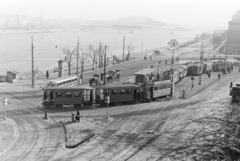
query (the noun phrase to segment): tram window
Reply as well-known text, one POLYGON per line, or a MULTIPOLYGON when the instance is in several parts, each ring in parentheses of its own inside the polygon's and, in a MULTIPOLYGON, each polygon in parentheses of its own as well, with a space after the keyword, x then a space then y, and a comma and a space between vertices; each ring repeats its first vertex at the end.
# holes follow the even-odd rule
POLYGON ((157 91, 158 90, 158 86, 155 86, 154 89, 154 91, 157 91))
POLYGON ((163 89, 162 88, 162 85, 159 85, 159 90, 163 89))
POLYGON ((118 90, 111 90, 111 95, 117 95, 118 94, 118 90))
POLYGON ((107 89, 104 90, 105 95, 109 95, 109 90, 107 89))
POLYGON ((123 89, 121 90, 119 90, 119 94, 125 94, 125 90, 123 89))
POLYGON ((126 94, 131 94, 132 93, 132 89, 126 89, 126 94))
POLYGON ((55 93, 56 97, 63 97, 63 92, 57 92, 55 93))
POLYGON ((65 95, 65 97, 72 97, 72 92, 66 92, 65 95))
POLYGON ((80 92, 74 92, 73 97, 81 97, 82 95, 82 93, 80 92))
POLYGON ((166 85, 163 85, 163 89, 166 89, 166 85))

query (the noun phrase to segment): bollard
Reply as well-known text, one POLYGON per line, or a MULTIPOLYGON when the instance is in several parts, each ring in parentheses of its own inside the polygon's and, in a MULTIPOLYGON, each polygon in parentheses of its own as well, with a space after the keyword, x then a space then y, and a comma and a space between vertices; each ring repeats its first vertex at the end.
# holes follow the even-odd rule
POLYGON ((184 99, 185 95, 185 90, 183 90, 183 94, 182 96, 184 99))
POLYGON ((75 114, 72 114, 72 122, 75 122, 75 114))
POLYGON ((46 110, 45 113, 44 119, 48 120, 48 114, 46 110))

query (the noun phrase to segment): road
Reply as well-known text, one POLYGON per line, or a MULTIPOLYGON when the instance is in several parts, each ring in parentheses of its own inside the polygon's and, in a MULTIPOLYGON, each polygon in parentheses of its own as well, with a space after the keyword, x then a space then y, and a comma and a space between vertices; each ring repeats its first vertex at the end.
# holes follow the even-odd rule
MULTIPOLYGON (((62 109, 45 109, 40 106, 42 95, 39 91, 31 93, 22 93, 10 94, 6 92, 1 94, 1 97, 9 98, 10 104, 7 109, 8 118, 14 120, 18 125, 19 133, 15 141, 0 153, 1 160, 148 160, 157 160, 161 153, 158 149, 162 138, 163 131, 172 126, 181 119, 173 116, 184 113, 188 113, 188 110, 194 106, 200 106, 207 102, 216 101, 219 99, 229 101, 228 88, 231 81, 238 79, 238 73, 233 73, 223 77, 221 80, 217 80, 217 73, 213 73, 212 78, 208 80, 206 76, 202 78, 208 88, 198 87, 199 89, 194 96, 187 99, 178 99, 183 89, 187 89, 191 83, 190 77, 187 77, 176 85, 176 90, 173 98, 163 98, 154 102, 131 105, 117 106, 111 107, 109 110, 111 121, 99 131, 89 141, 84 143, 73 149, 66 149, 64 146, 64 135, 62 126, 58 121, 64 118, 71 120, 71 113, 77 109, 72 108, 62 109), (45 110, 49 110, 50 122, 43 119, 45 110)), ((124 71, 123 79, 127 80, 132 78, 132 74, 144 68, 149 68, 152 64, 157 70, 159 60, 165 60, 164 56, 154 55, 151 60, 137 60, 110 67, 109 69, 119 69, 124 71)), ((83 123, 87 122, 89 118, 95 118, 100 117, 105 120, 106 108, 99 108, 97 109, 82 109, 81 114, 83 117, 83 123)), ((172 65, 159 64, 159 68, 166 69, 172 65)), ((89 79, 93 73, 89 73, 84 75, 85 80, 89 79)), ((184 54, 193 50, 188 49, 183 49, 184 54)), ((181 56, 180 52, 175 54, 181 56)), ((184 58, 180 56, 180 60, 184 58)))

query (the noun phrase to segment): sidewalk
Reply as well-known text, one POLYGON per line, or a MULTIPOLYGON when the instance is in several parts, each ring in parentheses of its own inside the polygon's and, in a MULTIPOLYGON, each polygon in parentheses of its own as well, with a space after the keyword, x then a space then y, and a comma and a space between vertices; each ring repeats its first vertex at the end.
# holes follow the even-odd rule
MULTIPOLYGON (((201 86, 199 83, 199 76, 194 76, 195 79, 193 85, 194 83, 194 86, 192 90, 191 85, 188 85, 186 89, 185 87, 185 97, 183 98, 182 95, 182 91, 179 97, 181 99, 185 99, 189 98, 199 93, 206 88, 219 80, 218 79, 217 77, 219 72, 211 72, 211 76, 209 79, 208 76, 205 74, 203 74, 201 80, 201 86)), ((232 74, 222 75, 222 74, 221 72, 222 77, 220 78, 228 77, 226 76, 230 75, 232 74)))

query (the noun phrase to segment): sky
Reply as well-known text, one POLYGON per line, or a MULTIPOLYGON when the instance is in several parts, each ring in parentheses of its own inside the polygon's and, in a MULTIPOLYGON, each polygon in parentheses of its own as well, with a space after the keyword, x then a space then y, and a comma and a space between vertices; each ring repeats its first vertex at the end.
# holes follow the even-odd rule
POLYGON ((130 16, 144 16, 167 23, 186 26, 190 25, 201 26, 223 26, 227 28, 228 23, 232 17, 240 8, 240 0, 0 0, 0 14, 25 14, 40 17, 41 9, 42 7, 43 19, 56 18, 81 18, 84 20, 113 20, 119 18, 130 16))

